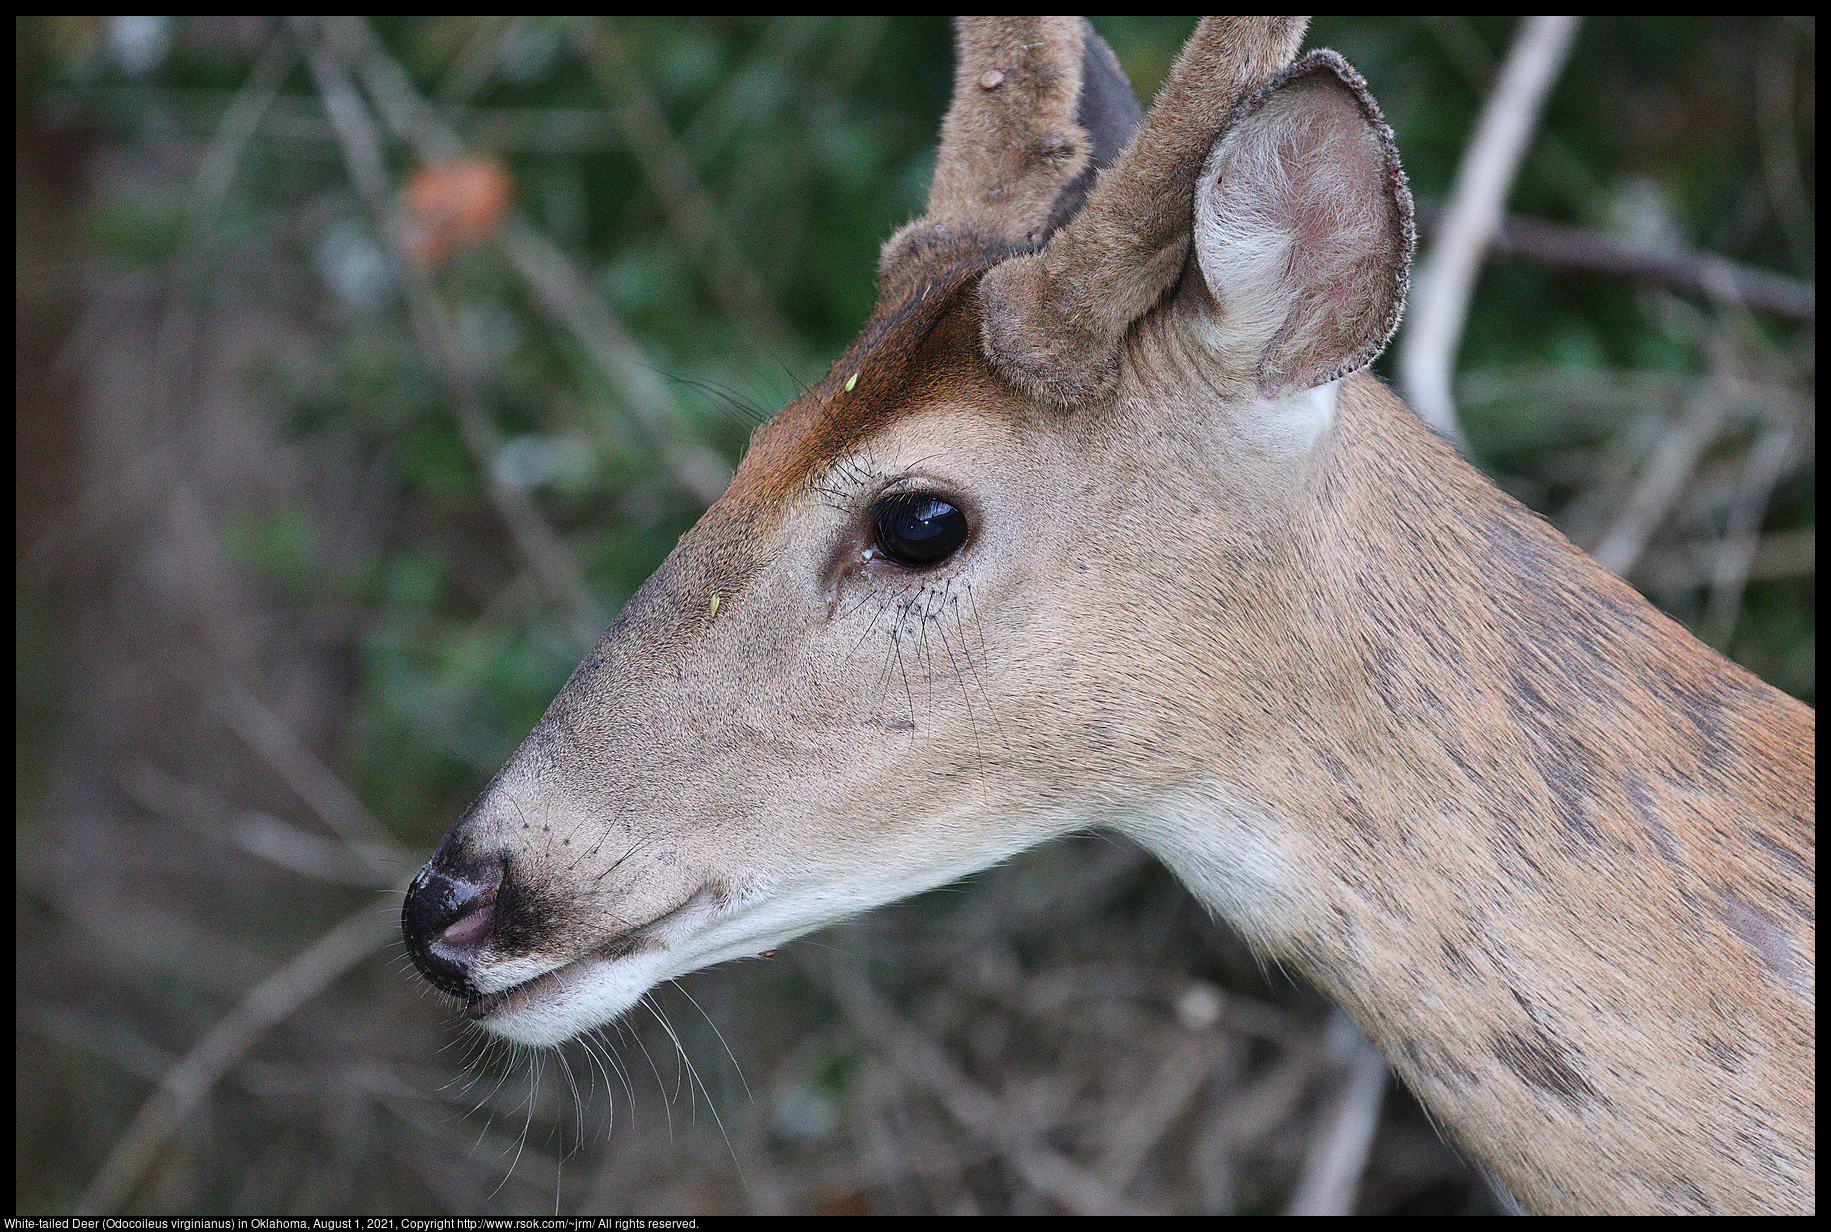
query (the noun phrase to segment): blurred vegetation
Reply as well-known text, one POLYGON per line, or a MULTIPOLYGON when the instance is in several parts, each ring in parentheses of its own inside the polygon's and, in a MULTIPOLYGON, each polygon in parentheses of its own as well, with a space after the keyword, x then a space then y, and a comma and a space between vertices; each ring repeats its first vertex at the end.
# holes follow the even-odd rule
MULTIPOLYGON (((415 864, 526 734, 602 625, 691 525, 756 424, 818 375, 870 310, 877 245, 921 207, 952 71, 950 30, 940 19, 441 17, 286 25, 267 18, 17 19, 17 221, 18 1209, 67 1210, 90 1183, 160 1075, 265 975, 415 864), (505 179, 501 218, 483 188, 424 178, 464 154, 505 179), (413 192, 479 216, 430 236, 413 192)), ((662 1078, 625 1047, 638 1091, 597 1092, 595 1117, 700 1082, 722 1126, 600 1125, 500 1058, 467 1063, 508 1076, 466 1089, 449 1019, 401 962, 363 964, 258 1044, 147 1162, 128 1210, 314 1213, 510 1209, 930 1211, 1062 1208, 882 1063, 809 942, 794 964, 683 980, 708 1016, 672 1003, 695 1078, 662 1078), (886 1140, 909 1148, 906 1171, 885 1170, 886 1140)), ((1814 697, 1814 319, 1645 272, 1601 272, 1523 248, 1487 262, 1460 354, 1457 395, 1478 462, 1589 549, 1636 517, 1647 523, 1629 579, 1727 653, 1797 696, 1814 697), (1662 443, 1688 425, 1702 440, 1678 476, 1655 475, 1662 443)), ((1298 1066, 1258 1138, 1214 1146, 1203 1209, 1276 1209, 1289 1189, 1325 1060, 1315 999, 1255 970, 1147 860, 1082 841, 827 936, 878 965, 882 995, 992 1085, 1017 1055, 1055 1076, 1124 1068, 1122 1043, 1228 1027, 1187 1008, 1189 988, 1217 988, 1288 1017, 1290 1037, 1239 1036, 1237 1072, 1168 1120, 1114 1184, 1144 1207, 1194 1209, 1180 1153, 1197 1112, 1298 1066), (1081 962, 1097 964, 1129 1026, 1044 1032, 1010 989, 1081 962), (1085 874, 1078 904, 1023 883, 1085 874)), ((1811 294, 1815 237, 1815 23, 1806 20, 1650 17, 1585 23, 1509 208, 1646 257, 1704 253, 1811 294)), ((1310 35, 1360 67, 1392 121, 1428 230, 1515 25, 1507 17, 1390 22, 1325 17, 1310 35)), ((1402 1106, 1387 1113, 1394 1165, 1369 1179, 1364 1209, 1452 1209, 1480 1190, 1402 1106)), ((1188 18, 1095 18, 1147 99, 1191 27, 1188 18)), ((622 1039, 673 1051, 658 1027, 629 1025, 622 1039)), ((1053 1145, 1080 1159, 1083 1142, 1058 1125, 1053 1145)))

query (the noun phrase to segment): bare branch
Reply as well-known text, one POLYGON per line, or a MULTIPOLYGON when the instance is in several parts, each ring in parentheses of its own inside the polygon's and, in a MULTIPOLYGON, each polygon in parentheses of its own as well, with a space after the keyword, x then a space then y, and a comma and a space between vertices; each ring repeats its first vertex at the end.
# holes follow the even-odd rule
POLYGON ((1651 592, 1672 592, 1709 586, 1721 579, 1739 576, 1746 581, 1809 577, 1815 574, 1815 531, 1810 529, 1763 535, 1663 544, 1645 553, 1632 578, 1651 592))
POLYGON ((1661 283, 1677 290, 1728 300, 1747 308, 1810 322, 1815 321, 1815 288, 1811 283, 1744 265, 1710 254, 1679 248, 1652 250, 1632 246, 1596 229, 1564 225, 1512 214, 1501 223, 1493 248, 1551 266, 1619 274, 1661 283))
POLYGON ((380 888, 394 884, 395 876, 377 871, 383 868, 410 868, 416 858, 392 842, 382 851, 369 853, 366 860, 353 857, 349 845, 331 840, 259 810, 239 809, 206 789, 179 779, 141 758, 121 778, 122 791, 139 806, 174 825, 235 848, 301 876, 340 885, 380 888))
POLYGON ((1464 153, 1436 242, 1415 273, 1409 317, 1400 346, 1399 367, 1406 397, 1418 415, 1468 453, 1455 410, 1451 375, 1476 277, 1498 227, 1510 189, 1533 132, 1546 95, 1561 68, 1578 25, 1575 17, 1536 17, 1525 20, 1464 153))
POLYGON ((154 358, 150 403, 169 412, 191 402, 201 359, 202 305, 210 260, 207 229, 219 213, 248 144, 297 58, 289 40, 279 35, 271 41, 218 120, 184 201, 184 229, 188 240, 172 261, 172 294, 164 301, 154 358))
MULTIPOLYGON (((710 504, 723 492, 732 472, 721 456, 684 433, 680 408, 642 353, 564 254, 543 235, 517 216, 511 216, 496 237, 502 252, 534 292, 549 317, 569 330, 623 399, 625 407, 651 439, 680 486, 702 504, 710 504)), ((364 21, 352 17, 339 22, 340 35, 362 50, 356 66, 396 136, 408 142, 424 163, 446 162, 463 153, 464 144, 432 107, 419 98, 404 70, 383 52, 364 21)))
POLYGON ((1206 1031, 1186 1036, 1157 1069, 1148 1086, 1135 1097, 1107 1135, 1107 1146, 1097 1164, 1097 1173, 1121 1194, 1127 1189, 1147 1157, 1186 1110, 1214 1072, 1217 1052, 1223 1052, 1215 1033, 1206 1031))
POLYGON ((1027 1182, 1076 1214, 1151 1214, 1112 1189, 1106 1182, 1047 1144, 1034 1129, 1013 1116, 999 1099, 963 1074, 927 1035, 903 1020, 894 1009, 857 971, 824 971, 819 964, 804 962, 805 968, 821 982, 857 1028, 903 1076, 935 1097, 953 1120, 994 1147, 1027 1182))
MULTIPOLYGON (((354 184, 377 218, 388 243, 420 350, 435 366, 452 395, 462 439, 478 467, 485 491, 531 570, 565 613, 578 644, 589 646, 603 629, 604 617, 572 557, 524 490, 504 481, 493 464, 502 447, 501 433, 482 406, 480 365, 460 341, 421 267, 407 253, 406 228, 382 158, 380 138, 332 42, 349 55, 349 43, 369 44, 366 26, 354 20, 304 32, 309 64, 335 128, 354 184)), ((396 99, 396 118, 412 109, 413 100, 396 99)), ((442 151, 455 152, 454 138, 438 143, 442 151)))
POLYGON ((677 483, 703 505, 711 505, 728 485, 732 469, 719 454, 682 433, 678 408, 662 380, 604 303, 591 291, 575 267, 550 240, 520 219, 511 217, 497 238, 501 249, 534 292, 543 310, 573 335, 620 394, 624 405, 655 445, 677 483))
POLYGON ((623 42, 607 22, 587 18, 579 35, 587 65, 603 91, 618 103, 611 115, 643 171, 644 181, 663 206, 669 226, 726 314, 743 323, 754 346, 780 348, 792 342, 794 332, 772 302, 766 287, 728 229, 659 106, 628 57, 623 42))
POLYGON ((1743 596, 1751 573, 1757 540, 1756 536, 1774 490, 1793 451, 1794 436, 1789 424, 1781 423, 1762 431, 1744 464, 1737 500, 1730 510, 1723 541, 1714 563, 1709 601, 1702 624, 1703 639, 1727 653, 1741 612, 1743 596))
POLYGON ((262 1036, 398 934, 394 915, 366 904, 252 989, 231 1012, 216 1023, 190 1051, 164 1074, 155 1093, 143 1104, 76 1205, 77 1214, 100 1215, 116 1210, 136 1188, 148 1167, 182 1123, 223 1076, 242 1059, 262 1036))
POLYGON ((1715 439, 1729 415, 1729 402, 1715 382, 1703 382, 1692 396, 1681 419, 1663 435, 1613 526, 1593 548, 1592 555, 1606 568, 1618 574, 1627 574, 1641 557, 1650 536, 1680 494, 1706 448, 1715 439))
MULTIPOLYGON (((1785 234, 1791 254, 1801 268, 1811 268, 1813 250, 1813 212, 1803 179, 1795 126, 1794 32, 1785 21, 1772 20, 1756 68, 1756 109, 1764 172, 1774 213, 1785 234)), ((1807 85, 1807 98, 1812 97, 1812 87, 1807 85)))
POLYGON ((396 870, 413 866, 417 861, 396 844, 376 817, 335 773, 310 751, 289 725, 260 701, 224 666, 195 671, 192 685, 238 737, 260 756, 315 814, 344 841, 351 853, 369 865, 381 879, 390 883, 396 870), (214 681, 204 679, 206 671, 214 675, 214 681))
POLYGON ((1360 1183, 1378 1123, 1388 1078, 1385 1058, 1347 1014, 1338 1007, 1332 1012, 1329 1031, 1331 1049, 1344 1056, 1343 1077, 1333 1107, 1322 1115, 1306 1157, 1303 1172, 1286 1212, 1292 1215, 1349 1215, 1354 1213, 1360 1183))

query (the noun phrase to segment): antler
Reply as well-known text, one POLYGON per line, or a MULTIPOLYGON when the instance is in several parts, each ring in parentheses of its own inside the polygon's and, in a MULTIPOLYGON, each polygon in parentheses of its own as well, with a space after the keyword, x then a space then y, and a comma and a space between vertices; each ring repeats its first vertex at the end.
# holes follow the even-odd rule
POLYGON ((1141 109, 1110 48, 1078 17, 961 17, 957 27, 958 65, 953 98, 944 123, 926 214, 899 231, 883 247, 879 272, 889 273, 932 244, 970 240, 993 252, 1036 248, 1079 208, 1097 172, 1116 158, 1139 123, 1141 109))
POLYGON ((1119 343, 1128 327, 1176 282, 1188 253, 1194 182, 1218 135, 1230 124, 1242 103, 1292 62, 1308 18, 1204 18, 1176 62, 1135 139, 1077 215, 1036 255, 1006 263, 981 280, 985 350, 1004 375, 1033 396, 1068 408, 1111 388, 1119 343))

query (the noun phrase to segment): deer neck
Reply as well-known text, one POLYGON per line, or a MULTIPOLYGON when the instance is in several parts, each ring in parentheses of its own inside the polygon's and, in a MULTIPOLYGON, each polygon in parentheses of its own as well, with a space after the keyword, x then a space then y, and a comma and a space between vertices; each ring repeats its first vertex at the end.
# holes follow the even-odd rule
POLYGON ((1689 1103, 1684 1135, 1762 1134, 1720 1120, 1725 1065, 1784 1074, 1784 1050, 1810 1027, 1810 931, 1782 888, 1758 893, 1732 868, 1726 822, 1759 829, 1776 865, 1753 884, 1783 887, 1788 859, 1809 861, 1809 768, 1763 762, 1762 724, 1810 730, 1811 712, 1718 658, 1460 461, 1372 380, 1348 381, 1308 486, 1327 490, 1287 543, 1312 585, 1288 594, 1275 697, 1224 707, 1205 771, 1151 799, 1135 824, 1137 836, 1261 950, 1305 973, 1354 1013, 1429 1106, 1467 1142, 1522 1144, 1512 1157, 1486 1159, 1520 1195, 1565 1208, 1596 1184, 1648 1207, 1710 1209, 1722 1194, 1646 1154, 1689 1103), (1733 1013, 1747 1025, 1739 1039, 1706 1038, 1699 1025, 1722 1016, 1691 975, 1729 963, 1763 996, 1733 1013), (1546 1173, 1532 1144, 1553 1132, 1604 1142, 1587 1175, 1546 1173), (1702 802, 1727 792, 1738 815, 1727 819, 1702 802), (1623 1072, 1624 1036, 1644 1068, 1623 1072))

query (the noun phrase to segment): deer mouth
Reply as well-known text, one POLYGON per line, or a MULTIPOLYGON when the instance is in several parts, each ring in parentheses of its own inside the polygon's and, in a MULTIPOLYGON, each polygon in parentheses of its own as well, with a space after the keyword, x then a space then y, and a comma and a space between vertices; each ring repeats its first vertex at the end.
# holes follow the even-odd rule
POLYGON ((612 1019, 629 1007, 657 980, 666 977, 669 949, 701 927, 724 901, 717 889, 709 884, 699 888, 673 908, 602 943, 578 957, 506 988, 487 992, 470 990, 465 998, 464 1014, 493 1032, 527 1043, 554 1043, 612 1019))
POLYGON ((641 951, 665 948, 662 943, 642 934, 655 925, 677 913, 681 908, 676 908, 663 916, 619 937, 589 954, 542 973, 509 988, 487 993, 474 993, 466 998, 464 1010, 466 1017, 474 1021, 483 1020, 500 1011, 532 1003, 548 992, 563 993, 565 985, 594 965, 614 963, 641 951))
POLYGON ((466 1017, 474 1021, 485 1019, 505 1006, 517 995, 530 990, 547 981, 554 972, 549 972, 509 989, 491 993, 476 995, 467 998, 464 1009, 466 1017))

